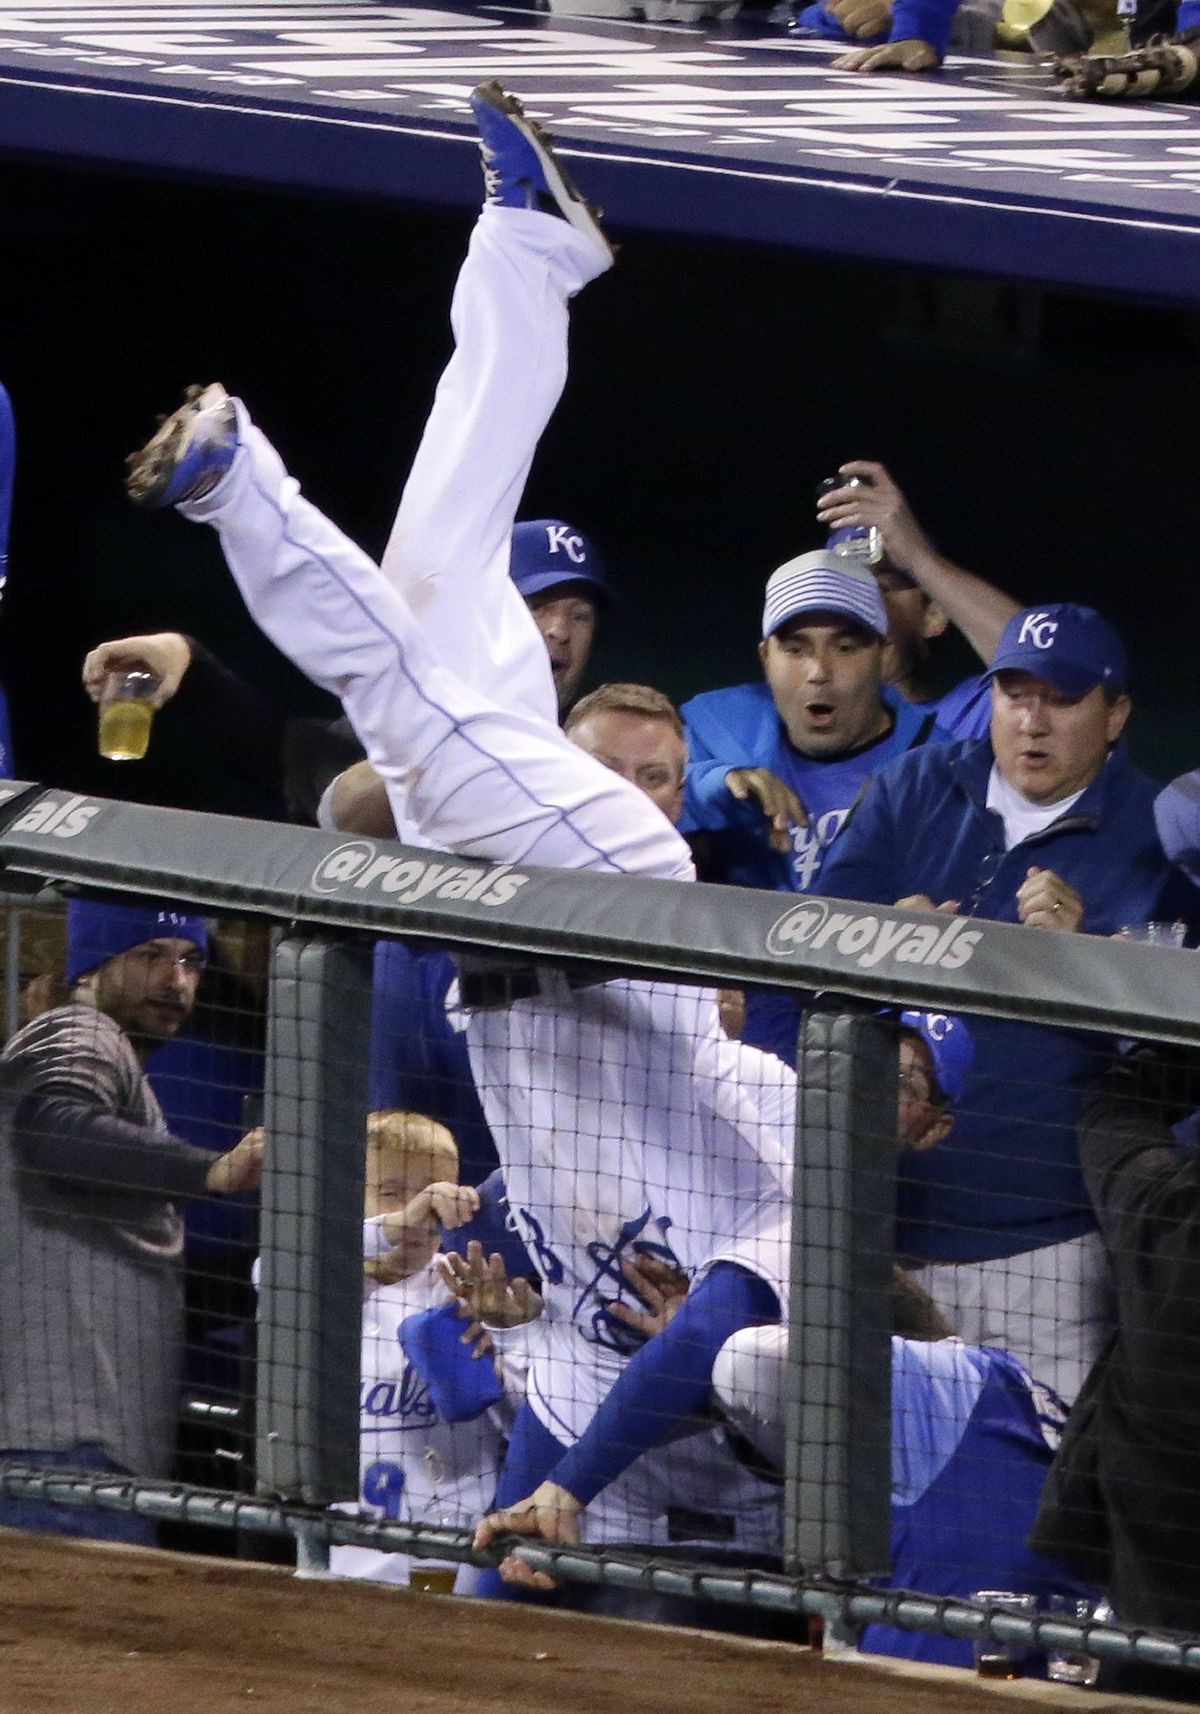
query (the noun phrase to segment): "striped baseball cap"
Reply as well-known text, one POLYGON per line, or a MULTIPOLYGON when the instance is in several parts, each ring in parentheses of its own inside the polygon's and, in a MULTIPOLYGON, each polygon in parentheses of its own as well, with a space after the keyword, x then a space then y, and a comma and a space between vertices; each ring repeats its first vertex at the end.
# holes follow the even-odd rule
POLYGON ((766 584, 763 624, 763 639, 771 637, 784 623, 804 613, 829 612, 846 616, 865 629, 881 637, 887 637, 888 625, 885 603, 872 573, 865 567, 859 569, 841 556, 819 549, 799 556, 778 567, 766 584))

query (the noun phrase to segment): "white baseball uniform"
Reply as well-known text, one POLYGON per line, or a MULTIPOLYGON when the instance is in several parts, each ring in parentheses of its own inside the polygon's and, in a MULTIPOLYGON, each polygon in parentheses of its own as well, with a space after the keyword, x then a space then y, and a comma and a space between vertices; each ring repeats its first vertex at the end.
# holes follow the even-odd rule
MULTIPOLYGON (((243 445, 213 492, 179 510, 218 529, 229 565, 259 626, 315 681, 338 694, 386 787, 399 826, 417 826, 422 842, 464 857, 683 880, 695 878, 687 844, 644 794, 561 734, 545 644, 508 574, 509 538, 529 463, 565 378, 568 298, 605 266, 596 247, 564 222, 541 213, 485 207, 456 288, 452 315, 457 343, 407 484, 382 571, 302 497, 274 451, 237 405, 243 445)), ((564 1442, 580 1433, 620 1367, 623 1349, 604 1320, 602 1298, 618 1295, 620 1258, 639 1243, 695 1266, 750 1208, 779 1193, 789 1154, 795 1075, 777 1061, 724 1039, 712 993, 660 982, 620 981, 572 991, 558 973, 545 973, 538 996, 473 1016, 468 1029, 473 1067, 520 1231, 546 1278, 548 1350, 531 1364, 529 1398, 546 1428, 564 1442)))
MULTIPOLYGON (((338 1508, 393 1521, 417 1521, 463 1529, 469 1527, 490 1501, 501 1456, 505 1426, 497 1412, 489 1409, 469 1422, 449 1423, 440 1418, 425 1383, 409 1361, 400 1340, 400 1325, 406 1318, 453 1299, 433 1261, 404 1280, 387 1286, 368 1282, 363 1309, 360 1391, 360 1494, 358 1506, 338 1508)), ((329 1566, 336 1575, 400 1583, 409 1582, 410 1556, 361 1546, 333 1546, 329 1566)), ((455 1593, 470 1594, 478 1577, 473 1567, 462 1566, 455 1585, 455 1593)))

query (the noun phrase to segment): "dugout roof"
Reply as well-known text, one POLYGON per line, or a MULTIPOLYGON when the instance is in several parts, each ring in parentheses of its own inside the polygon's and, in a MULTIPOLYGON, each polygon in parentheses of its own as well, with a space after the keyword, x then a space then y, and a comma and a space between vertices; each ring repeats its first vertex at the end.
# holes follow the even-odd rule
POLYGON ((1177 103, 1068 103, 1039 67, 960 59, 938 74, 867 78, 831 71, 829 46, 797 43, 761 20, 713 29, 554 18, 517 4, 447 7, 311 0, 34 0, 0 9, 0 150, 173 173, 470 208, 479 199, 474 140, 463 106, 474 82, 499 75, 578 157, 588 193, 612 211, 614 226, 763 242, 790 248, 1193 303, 1200 299, 1200 109, 1177 103))

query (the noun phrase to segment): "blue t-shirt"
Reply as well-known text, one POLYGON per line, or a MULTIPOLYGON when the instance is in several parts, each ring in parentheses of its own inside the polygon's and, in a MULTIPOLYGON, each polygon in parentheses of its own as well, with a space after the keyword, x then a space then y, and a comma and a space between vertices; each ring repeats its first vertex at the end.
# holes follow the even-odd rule
MULTIPOLYGON (((791 744, 766 683, 756 683, 703 694, 682 706, 689 747, 689 766, 681 831, 704 829, 713 837, 717 879, 733 884, 801 893, 819 892, 822 866, 834 840, 865 784, 881 767, 920 744, 946 741, 952 734, 940 725, 942 704, 913 705, 888 686, 881 695, 892 716, 892 728, 881 740, 846 756, 824 760, 805 757, 791 744), (724 783, 733 768, 766 767, 795 791, 809 814, 808 826, 791 828, 792 851, 785 856, 770 849, 768 824, 757 806, 736 801, 724 783)), ((799 1018, 797 1001, 781 991, 750 989, 747 993, 743 1041, 794 1064, 799 1018)))
POLYGON ((705 829, 717 836, 718 878, 732 884, 803 893, 816 892, 825 855, 865 783, 885 764, 921 743, 950 736, 938 728, 938 709, 911 704, 889 687, 881 695, 892 717, 892 729, 877 742, 846 756, 824 760, 805 757, 792 745, 765 682, 705 693, 683 705, 682 712, 689 746, 689 764, 681 832, 705 829), (768 824, 757 806, 736 801, 724 783, 730 770, 754 767, 768 768, 797 793, 809 815, 808 827, 792 829, 792 851, 787 857, 771 850, 768 824))
POLYGON ((789 745, 779 752, 779 777, 798 794, 809 814, 807 827, 791 827, 790 889, 799 893, 819 892, 818 881, 825 854, 842 826, 863 785, 881 765, 899 753, 894 732, 877 743, 843 757, 818 762, 802 756, 789 745))

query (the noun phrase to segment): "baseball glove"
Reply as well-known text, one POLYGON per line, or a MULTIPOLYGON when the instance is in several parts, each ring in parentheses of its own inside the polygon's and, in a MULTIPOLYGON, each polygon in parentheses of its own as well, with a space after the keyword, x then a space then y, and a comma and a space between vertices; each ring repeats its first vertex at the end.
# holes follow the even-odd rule
POLYGON ((1066 95, 1087 98, 1117 98, 1178 97, 1193 90, 1198 97, 1197 76, 1200 64, 1200 27, 1176 35, 1153 38, 1147 45, 1118 56, 1057 56, 1052 63, 1053 73, 1066 95))

